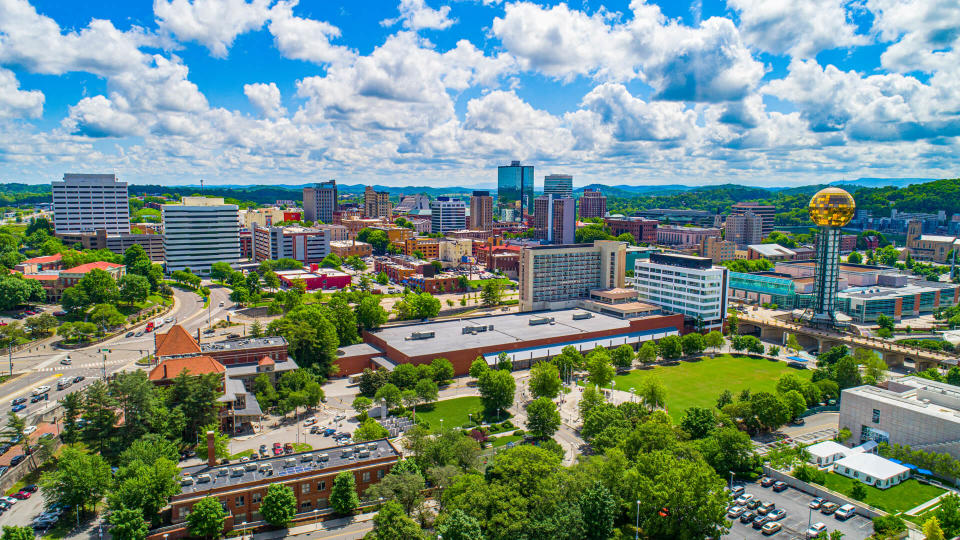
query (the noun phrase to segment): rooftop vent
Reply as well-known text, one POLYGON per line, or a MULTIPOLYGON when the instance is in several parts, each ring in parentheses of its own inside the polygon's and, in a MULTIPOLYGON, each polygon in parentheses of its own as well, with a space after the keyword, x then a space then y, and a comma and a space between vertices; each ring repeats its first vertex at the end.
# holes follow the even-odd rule
POLYGON ((549 324, 553 324, 555 321, 554 317, 538 316, 529 318, 529 325, 531 326, 549 324))
POLYGON ((410 340, 421 340, 430 339, 435 337, 435 331, 417 331, 412 333, 407 339, 410 340))
POLYGON ((462 334, 475 334, 480 332, 493 331, 494 327, 493 325, 468 325, 462 328, 462 334))
POLYGON ((593 314, 589 312, 577 312, 572 315, 572 319, 574 320, 578 320, 589 319, 593 317, 593 314))

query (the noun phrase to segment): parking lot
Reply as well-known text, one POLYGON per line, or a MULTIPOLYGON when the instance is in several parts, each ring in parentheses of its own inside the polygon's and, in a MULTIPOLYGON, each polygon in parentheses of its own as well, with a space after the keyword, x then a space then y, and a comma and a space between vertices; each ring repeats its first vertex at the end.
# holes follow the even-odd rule
POLYGON ((823 522, 827 527, 828 531, 839 530, 844 533, 846 540, 861 540, 870 536, 873 531, 872 521, 864 516, 856 515, 845 521, 838 520, 832 515, 823 515, 817 510, 810 511, 808 503, 815 497, 790 487, 778 493, 769 488, 761 487, 759 483, 744 484, 747 493, 751 493, 764 502, 773 501, 778 509, 786 510, 786 517, 779 522, 784 527, 781 531, 770 536, 765 536, 758 530, 753 529, 750 524, 742 524, 738 519, 734 519, 729 533, 723 537, 728 539, 793 538, 804 538, 809 523, 823 522))

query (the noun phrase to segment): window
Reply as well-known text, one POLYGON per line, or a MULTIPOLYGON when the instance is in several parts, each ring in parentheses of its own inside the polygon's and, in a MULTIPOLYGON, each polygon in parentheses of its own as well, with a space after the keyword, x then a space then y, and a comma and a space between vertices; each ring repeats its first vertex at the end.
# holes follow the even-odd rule
POLYGON ((370 473, 369 471, 365 471, 362 475, 362 482, 369 482, 370 480, 370 473))
POLYGON ((377 473, 378 480, 382 480, 385 474, 385 471, 381 469, 382 470, 378 470, 377 473))
POLYGON ((324 491, 325 489, 325 480, 321 480, 323 481, 319 481, 317 485, 317 490, 320 491, 324 491))
POLYGON ((235 502, 234 506, 237 507, 241 507, 245 505, 245 497, 242 495, 235 497, 235 502))
POLYGON ((875 423, 879 423, 880 421, 880 410, 878 409, 873 409, 872 412, 872 422, 875 423))
POLYGON ((258 492, 255 492, 251 494, 251 502, 254 503, 260 503, 262 499, 262 493, 258 492))
POLYGON ((310 483, 308 482, 306 483, 301 484, 301 490, 302 494, 309 494, 310 492, 310 483))
POLYGON ((311 508, 312 504, 311 501, 304 501, 300 504, 300 508, 303 509, 307 509, 311 508))

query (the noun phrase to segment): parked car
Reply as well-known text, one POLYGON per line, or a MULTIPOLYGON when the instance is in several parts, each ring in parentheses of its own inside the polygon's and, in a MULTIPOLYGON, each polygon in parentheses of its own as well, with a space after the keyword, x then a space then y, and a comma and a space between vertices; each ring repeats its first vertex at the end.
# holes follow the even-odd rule
POLYGON ((763 525, 761 529, 762 534, 768 536, 775 534, 782 529, 782 525, 778 522, 774 521, 775 522, 769 522, 763 525))
POLYGON ((835 518, 842 520, 846 520, 855 515, 856 515, 856 508, 851 504, 845 504, 835 511, 835 518))
POLYGON ((310 426, 318 422, 316 417, 308 417, 304 422, 304 426, 310 426))
POLYGON ((323 430, 323 435, 326 436, 330 436, 336 433, 336 430, 332 428, 328 428, 323 430))
POLYGON ((264 444, 261 444, 259 448, 259 453, 262 455, 266 455, 268 451, 267 448, 268 447, 264 444))
POLYGON ((814 509, 818 509, 826 502, 823 498, 819 497, 816 497, 808 504, 809 508, 814 509))
POLYGON ((139 337, 143 336, 143 331, 141 330, 136 332, 135 337, 139 337))
POLYGON ((758 516, 754 511, 749 511, 742 514, 739 519, 742 524, 749 524, 758 516))
POLYGON ((23 397, 19 397, 14 399, 13 399, 11 404, 14 406, 27 402, 27 398, 23 397))
POLYGON ((341 415, 336 415, 333 420, 333 422, 339 422, 345 419, 346 417, 345 415, 339 414, 341 415))
POLYGON ((770 512, 776 508, 775 502, 764 502, 758 509, 758 515, 766 515, 770 512))
POLYGON ((65 358, 60 361, 61 366, 62 365, 72 365, 72 360, 69 358, 65 358))
POLYGON ((0 500, 4 501, 11 505, 16 504, 19 500, 15 498, 10 496, 6 496, 4 497, 0 497, 0 500))
POLYGON ((778 481, 773 484, 773 491, 778 492, 785 491, 788 487, 788 486, 785 482, 779 481, 778 481))
POLYGON ((761 479, 760 483, 762 487, 768 487, 772 486, 775 482, 774 478, 769 477, 765 476, 761 479))
POLYGON ((129 338, 134 336, 135 334, 135 332, 134 331, 130 331, 126 333, 125 338, 129 338))
POLYGON ((730 489, 729 490, 731 497, 734 498, 738 497, 743 494, 745 490, 744 486, 740 485, 737 485, 730 489))
POLYGON ((219 303, 219 307, 222 307, 226 304, 222 301, 220 302, 219 303))
POLYGON ((755 498, 753 494, 745 493, 736 499, 736 504, 740 506, 744 506, 750 501, 755 498))
POLYGON ((786 511, 782 509, 774 509, 767 514, 767 517, 772 521, 778 521, 784 519, 786 516, 786 511))
POLYGON ((74 377, 73 382, 75 384, 85 380, 85 376, 81 375, 77 375, 79 376, 74 377))
POLYGON ((9 468, 8 466, 0 466, 0 477, 2 477, 2 475, 6 473, 9 468))
POLYGON ((761 504, 761 501, 758 499, 753 499, 747 503, 746 508, 750 510, 754 510, 758 508, 761 504))
POLYGON ((747 510, 741 506, 734 506, 727 511, 727 517, 732 518, 737 518, 743 514, 747 510))
POLYGON ((203 334, 208 335, 216 333, 214 332, 216 331, 212 328, 209 328, 205 330, 204 329, 203 334))
POLYGON ((38 491, 38 485, 34 484, 23 486, 22 491, 33 493, 37 491, 38 491))
POLYGON ((19 412, 25 409, 26 409, 26 405, 22 404, 19 404, 12 407, 12 411, 15 412, 19 412))
POLYGON ((37 430, 37 426, 32 425, 30 426, 26 426, 23 430, 24 435, 29 435, 33 433, 37 430))
POLYGON ((822 532, 826 531, 827 529, 826 525, 821 522, 817 522, 809 527, 805 534, 807 539, 811 539, 816 537, 822 532))
POLYGON ((829 515, 835 512, 839 507, 838 503, 831 502, 827 502, 822 504, 820 508, 820 512, 825 515, 829 515))
POLYGON ((21 491, 12 495, 12 497, 21 500, 29 499, 32 494, 32 493, 21 490, 21 491))
POLYGON ((768 516, 760 515, 755 518, 752 523, 752 527, 755 529, 761 529, 769 520, 768 516))
POLYGON ((292 453, 294 452, 294 448, 292 444, 293 443, 285 443, 283 448, 285 453, 292 453))
POLYGON ((56 310, 58 311, 54 311, 53 314, 55 316, 66 316, 67 314, 68 313, 64 310, 56 310))

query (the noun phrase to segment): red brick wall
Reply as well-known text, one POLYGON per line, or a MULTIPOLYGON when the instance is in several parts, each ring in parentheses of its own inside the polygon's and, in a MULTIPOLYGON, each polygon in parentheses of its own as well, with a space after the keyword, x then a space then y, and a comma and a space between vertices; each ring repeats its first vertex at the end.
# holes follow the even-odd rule
POLYGON ((376 366, 372 360, 375 354, 339 358, 334 362, 339 367, 338 376, 348 376, 360 373, 367 368, 376 369, 376 366))

